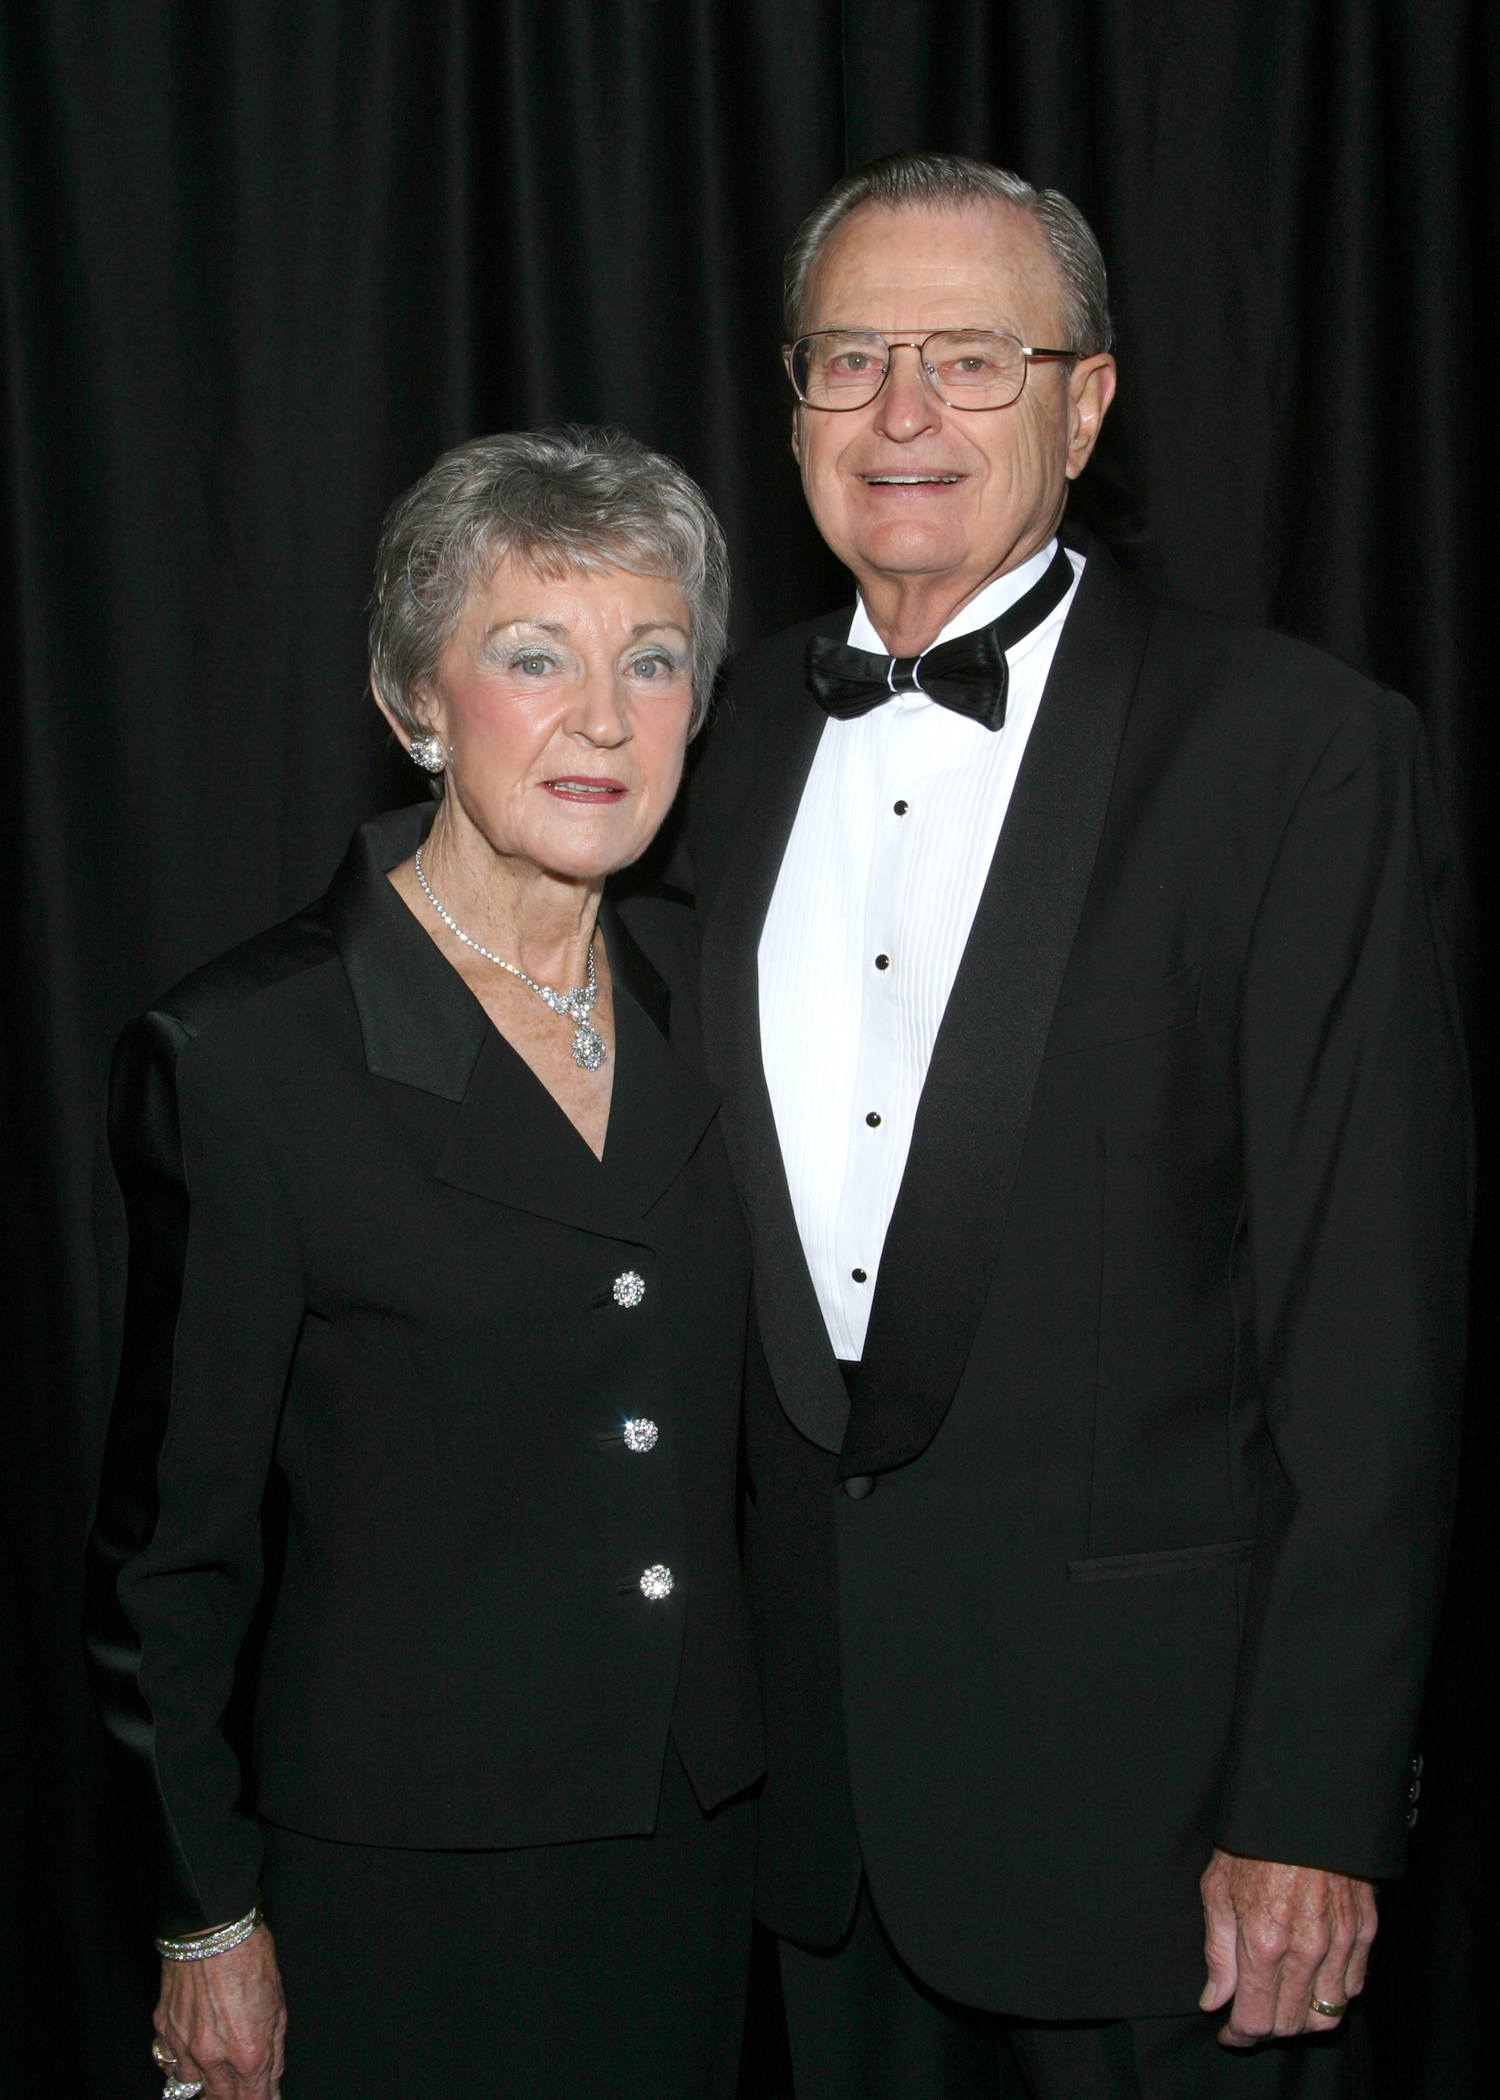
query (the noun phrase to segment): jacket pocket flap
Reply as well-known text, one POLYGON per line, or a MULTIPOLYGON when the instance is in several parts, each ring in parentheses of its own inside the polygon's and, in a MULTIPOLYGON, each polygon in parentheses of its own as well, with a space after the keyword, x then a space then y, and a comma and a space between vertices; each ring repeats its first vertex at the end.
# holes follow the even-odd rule
POLYGON ((1196 1019, 1201 981, 1201 965, 1190 965, 1162 980, 1073 1000, 1057 1007, 1045 1055, 1050 1059, 1084 1049, 1137 1040, 1190 1024, 1196 1019))
POLYGON ((1067 1575, 1070 1582, 1108 1581, 1149 1575, 1170 1575, 1244 1561, 1252 1557, 1256 1542, 1251 1538, 1160 1551, 1096 1557, 1074 1560, 1067 1563, 1067 1575))

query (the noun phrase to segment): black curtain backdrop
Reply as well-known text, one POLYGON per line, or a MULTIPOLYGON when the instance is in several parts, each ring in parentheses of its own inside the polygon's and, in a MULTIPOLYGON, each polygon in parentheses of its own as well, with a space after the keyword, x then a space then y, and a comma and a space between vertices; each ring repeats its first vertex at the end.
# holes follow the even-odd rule
MULTIPOLYGON (((570 418, 617 421, 686 462, 720 508, 734 556, 740 639, 837 603, 845 585, 807 524, 790 459, 778 356, 779 258, 799 218, 844 167, 904 144, 980 153, 1068 191, 1097 225, 1115 284, 1122 394, 1076 502, 1142 577, 1184 599, 1297 630, 1411 694, 1425 715, 1464 882, 1464 977, 1474 1018, 1494 975, 1493 865, 1496 449, 1497 11, 1482 0, 280 0, 6 0, 0 15, 0 655, 9 779, 0 1050, 5 1180, 0 1675, 0 2082, 128 2100, 157 2091, 145 2049, 153 1967, 119 1875, 77 1638, 81 1553, 106 1407, 110 1323, 98 1320, 91 1198, 103 1073, 119 1024, 183 971, 318 893, 362 816, 415 793, 363 691, 363 622, 374 537, 386 503, 446 446, 478 431, 570 418)), ((1455 2100, 1480 2089, 1477 2049, 1492 1972, 1494 1327, 1481 1231, 1473 1418, 1410 1879, 1388 1895, 1371 1999, 1391 2097, 1455 2100)), ((760 2005, 746 2092, 781 2093, 771 2009, 760 2005)), ((1487 1179, 1495 1147, 1496 1060, 1474 1029, 1487 1179)))

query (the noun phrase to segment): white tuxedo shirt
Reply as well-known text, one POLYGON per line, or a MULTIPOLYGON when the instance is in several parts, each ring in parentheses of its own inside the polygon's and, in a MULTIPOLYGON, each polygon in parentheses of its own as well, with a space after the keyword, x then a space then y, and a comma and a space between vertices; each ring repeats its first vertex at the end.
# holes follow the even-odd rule
MULTIPOLYGON (((1074 585, 1050 615, 1010 652, 1006 722, 994 732, 918 694, 901 694, 852 721, 829 720, 819 741, 758 945, 759 1009, 764 1066, 796 1221, 831 1343, 842 1361, 860 1360, 887 1230, 899 1192, 927 1070, 1084 559, 1070 550, 1074 585)), ((1055 539, 1020 567, 988 584, 942 629, 938 642, 975 631, 998 618, 1040 580, 1056 553, 1055 539)), ((860 602, 847 635, 850 646, 887 654, 860 602)))

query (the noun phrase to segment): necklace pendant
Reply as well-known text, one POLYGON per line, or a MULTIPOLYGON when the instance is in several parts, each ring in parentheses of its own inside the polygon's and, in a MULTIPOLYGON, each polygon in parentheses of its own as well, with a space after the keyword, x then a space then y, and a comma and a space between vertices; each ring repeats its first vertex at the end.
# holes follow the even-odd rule
POLYGON ((599 995, 592 939, 586 955, 586 984, 562 994, 537 982, 516 965, 491 952, 459 927, 434 893, 422 864, 422 850, 419 845, 414 854, 414 869, 419 883, 431 906, 460 942, 529 988, 559 1017, 572 1020, 576 1025, 572 1048, 575 1061, 582 1070, 598 1071, 607 1059, 606 1044, 588 1018, 599 995))
POLYGON ((576 1064, 581 1068, 591 1072, 599 1070, 606 1060, 606 1047, 602 1037, 587 1018, 578 1018, 572 1045, 572 1053, 576 1064))

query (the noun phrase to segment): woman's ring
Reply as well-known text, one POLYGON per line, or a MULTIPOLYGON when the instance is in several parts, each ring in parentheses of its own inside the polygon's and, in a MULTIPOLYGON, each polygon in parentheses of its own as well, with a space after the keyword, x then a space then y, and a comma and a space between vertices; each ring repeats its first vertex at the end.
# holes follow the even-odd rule
POLYGON ((156 2066, 166 2075, 162 2100, 194 2100, 205 2091, 202 2082, 183 2081, 176 2076, 178 2060, 167 2047, 161 2036, 153 2037, 151 2052, 156 2066))
POLYGON ((1311 2010, 1323 2017, 1331 2019, 1341 2019, 1348 2009, 1349 2001, 1333 2004, 1314 1996, 1309 2000, 1311 2010))

